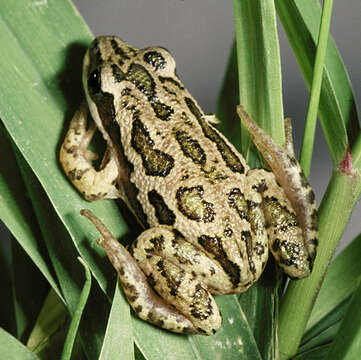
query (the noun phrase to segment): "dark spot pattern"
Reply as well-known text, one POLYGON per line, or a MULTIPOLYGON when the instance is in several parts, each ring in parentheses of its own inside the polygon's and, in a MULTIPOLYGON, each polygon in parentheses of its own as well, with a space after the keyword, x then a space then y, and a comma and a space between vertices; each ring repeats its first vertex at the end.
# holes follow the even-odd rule
POLYGON ((239 188, 233 188, 228 195, 228 200, 229 204, 232 208, 236 210, 241 219, 249 220, 248 217, 248 206, 243 194, 239 188))
POLYGON ((180 187, 177 191, 176 196, 177 202, 177 206, 183 215, 192 220, 200 222, 208 223, 213 221, 215 216, 214 208, 213 204, 204 200, 203 197, 204 191, 203 186, 197 186, 193 187, 180 187))
POLYGON ((241 234, 241 240, 245 242, 247 251, 247 255, 249 266, 250 271, 254 274, 256 271, 255 265, 253 259, 253 252, 252 237, 250 232, 248 231, 242 231, 241 234))
POLYGON ((124 64, 124 60, 129 60, 130 58, 124 49, 120 47, 119 43, 114 39, 113 38, 110 42, 114 53, 120 57, 119 62, 120 66, 124 64))
POLYGON ((172 84, 173 85, 174 85, 181 90, 184 90, 184 87, 173 78, 169 77, 165 77, 159 76, 159 78, 160 82, 164 84, 165 83, 167 82, 172 84))
POLYGON ((154 70, 164 69, 166 65, 166 62, 164 58, 159 52, 155 51, 149 51, 144 54, 143 58, 145 62, 151 65, 156 69, 154 70))
POLYGON ((199 244, 209 253, 213 255, 215 260, 219 263, 225 272, 229 277, 231 282, 235 288, 239 285, 240 279, 240 269, 238 265, 231 261, 229 259, 222 245, 221 239, 215 236, 201 235, 198 239, 199 244))
POLYGON ((318 214, 316 209, 315 208, 311 215, 311 228, 309 229, 317 231, 318 229, 318 214))
POLYGON ((206 161, 206 155, 204 151, 199 144, 197 140, 193 139, 186 131, 180 130, 178 131, 177 131, 175 135, 176 139, 180 146, 182 151, 185 156, 190 158, 195 164, 204 165, 206 161))
POLYGON ((165 241, 163 235, 159 235, 161 236, 151 238, 150 241, 150 242, 153 246, 153 248, 152 250, 157 253, 162 253, 165 247, 165 241))
POLYGON ((71 181, 78 180, 80 180, 86 172, 90 170, 90 168, 80 170, 74 169, 68 172, 68 176, 71 181))
POLYGON ((190 305, 191 312, 192 316, 196 318, 201 320, 205 320, 214 313, 211 304, 211 299, 209 294, 207 290, 206 290, 199 284, 198 283, 195 287, 195 291, 193 295, 192 296, 192 301, 190 305))
POLYGON ((136 117, 134 118, 132 129, 131 140, 131 144, 135 151, 141 156, 143 164, 147 175, 154 176, 159 176, 164 177, 168 175, 172 169, 174 165, 174 159, 170 155, 163 152, 157 149, 155 149, 153 140, 150 137, 149 133, 146 128, 140 120, 136 117))
POLYGON ((272 226, 280 232, 286 232, 291 227, 298 227, 299 225, 296 216, 292 213, 285 207, 280 204, 278 200, 274 197, 269 197, 267 196, 263 198, 262 207, 266 222, 266 226, 272 226))
POLYGON ((171 107, 161 102, 157 96, 156 96, 154 80, 147 70, 140 64, 132 64, 129 69, 126 75, 126 79, 131 82, 144 94, 145 94, 154 111, 156 116, 160 119, 165 121, 169 120, 174 111, 171 107))
POLYGON ((157 266, 160 273, 166 280, 168 288, 170 289, 170 295, 175 296, 177 296, 179 286, 180 286, 185 276, 185 271, 181 269, 176 273, 173 271, 169 271, 168 267, 167 269, 167 264, 162 260, 161 260, 157 262, 157 266))
POLYGON ((249 222, 251 226, 252 232, 258 236, 262 235, 265 229, 265 223, 264 216, 262 210, 262 205, 263 204, 248 200, 247 199, 248 216, 249 222))
POLYGON ((124 80, 125 79, 125 75, 121 70, 116 64, 112 64, 112 68, 113 76, 116 82, 118 82, 118 83, 124 80))
POLYGON ((200 125, 205 136, 213 142, 214 142, 217 148, 226 164, 233 172, 237 172, 243 174, 245 170, 244 167, 239 159, 230 147, 215 129, 213 128, 204 120, 203 115, 191 98, 186 97, 185 101, 189 109, 197 119, 200 125))
POLYGON ((309 190, 306 196, 307 198, 308 203, 310 204, 314 204, 315 202, 315 195, 313 191, 311 190, 313 189, 309 189, 309 190))
POLYGON ((287 266, 293 266, 298 269, 298 263, 302 249, 302 245, 298 243, 286 241, 282 241, 279 247, 283 249, 282 250, 280 258, 280 262, 281 264, 285 264, 287 266))
POLYGON ((175 215, 168 207, 165 202, 163 198, 156 190, 151 190, 153 191, 148 192, 148 197, 149 201, 153 206, 155 210, 155 214, 158 220, 159 224, 172 225, 174 224, 175 220, 175 215))
POLYGON ((255 251, 255 253, 259 256, 263 255, 265 251, 264 245, 259 242, 256 242, 255 251))

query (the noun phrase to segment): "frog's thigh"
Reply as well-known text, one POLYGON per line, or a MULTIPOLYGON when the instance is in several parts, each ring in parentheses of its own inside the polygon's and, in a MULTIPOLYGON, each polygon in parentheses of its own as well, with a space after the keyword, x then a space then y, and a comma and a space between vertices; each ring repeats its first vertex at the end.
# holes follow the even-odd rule
MULTIPOLYGON (((199 276, 196 274, 202 266, 202 260, 195 253, 201 254, 190 244, 185 242, 183 238, 169 227, 165 226, 159 226, 145 231, 138 237, 132 247, 132 254, 139 264, 154 289, 166 302, 171 304, 182 314, 191 321, 195 328, 201 333, 209 335, 214 334, 221 326, 221 315, 213 297, 205 284, 201 281, 202 275, 207 269, 203 268, 199 276), (179 239, 183 239, 185 246, 181 245, 179 239), (190 265, 193 261, 198 263, 194 266, 190 265), (192 259, 195 255, 198 259, 192 259), (181 263, 185 267, 180 267, 181 263), (190 268, 195 269, 190 272, 190 268)), ((212 261, 203 254, 205 263, 212 261)))
POLYGON ((247 176, 250 182, 255 185, 252 187, 262 194, 262 208, 265 218, 269 241, 269 248, 276 260, 279 264, 289 276, 297 278, 309 275, 311 261, 305 246, 301 227, 299 225, 295 212, 285 194, 283 190, 278 184, 273 173, 260 169, 249 170, 247 176))
POLYGON ((91 201, 106 198, 119 198, 121 195, 115 185, 118 178, 118 168, 115 159, 111 157, 107 160, 102 168, 98 172, 89 161, 97 157, 87 149, 96 129, 93 121, 87 130, 87 118, 88 110, 84 103, 75 114, 71 122, 60 152, 60 162, 64 170, 68 177, 77 189, 81 192, 85 199, 91 201))

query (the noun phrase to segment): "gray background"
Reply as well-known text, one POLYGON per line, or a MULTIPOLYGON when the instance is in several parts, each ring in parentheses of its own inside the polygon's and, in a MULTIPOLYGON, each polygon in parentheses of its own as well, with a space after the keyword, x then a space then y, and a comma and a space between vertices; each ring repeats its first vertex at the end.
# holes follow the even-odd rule
MULTIPOLYGON (((130 0, 126 1, 114 0, 101 1, 91 0, 73 0, 73 1, 95 35, 103 35, 114 34, 138 48, 154 45, 160 45, 171 51, 177 61, 177 72, 186 86, 198 101, 206 113, 215 112, 218 95, 234 35, 233 12, 233 2, 229 0, 130 0)), ((361 82, 360 71, 361 47, 361 34, 360 25, 361 4, 360 0, 334 1, 331 31, 348 70, 355 93, 358 109, 361 104, 361 82)), ((283 79, 284 106, 285 114, 293 118, 295 133, 302 134, 308 101, 308 92, 304 83, 291 49, 280 25, 279 26, 280 45, 283 79)), ((319 202, 325 191, 332 169, 332 165, 322 133, 318 128, 310 180, 319 202)), ((361 206, 359 202, 342 239, 342 246, 361 232, 361 206)), ((298 149, 301 136, 297 134, 295 141, 298 149)))

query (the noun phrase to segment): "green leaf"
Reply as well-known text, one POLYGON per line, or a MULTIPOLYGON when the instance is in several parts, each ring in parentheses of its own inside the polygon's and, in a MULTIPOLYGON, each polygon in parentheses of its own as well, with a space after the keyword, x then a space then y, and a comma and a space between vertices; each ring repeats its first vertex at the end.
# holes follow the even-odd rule
POLYGON ((39 358, 24 346, 24 345, 11 335, 1 328, 0 329, 0 343, 1 355, 4 359, 11 360, 38 360, 39 358))
POLYGON ((328 316, 343 302, 350 297, 357 287, 361 279, 361 263, 359 260, 361 257, 361 234, 356 238, 346 247, 342 250, 332 262, 328 270, 315 303, 313 307, 311 315, 308 321, 306 331, 308 331, 320 321, 328 316))
POLYGON ((302 339, 301 344, 298 350, 298 354, 306 353, 310 350, 318 347, 322 345, 327 344, 333 341, 339 329, 342 320, 347 310, 349 303, 349 299, 347 299, 337 307, 326 317, 320 320, 310 331, 306 332, 302 339))
POLYGON ((249 289, 244 293, 239 296, 239 301, 242 309, 246 315, 248 322, 250 325, 259 349, 263 359, 273 359, 278 357, 277 329, 278 289, 277 282, 277 274, 279 271, 275 262, 273 259, 269 259, 266 267, 260 279, 249 289))
MULTIPOLYGON (((327 345, 323 345, 311 350, 304 353, 296 356, 291 359, 295 360, 323 360, 327 359, 327 357, 329 350, 331 346, 330 344, 325 344, 327 345)), ((333 357, 330 358, 333 359, 333 357)))
POLYGON ((32 351, 37 354, 41 352, 49 343, 50 339, 59 329, 64 323, 68 315, 68 314, 64 305, 54 291, 51 289, 44 303, 35 325, 28 339, 27 343, 27 347, 32 351))
POLYGON ((116 283, 114 296, 113 298, 111 310, 105 335, 103 344, 100 355, 99 360, 113 360, 116 353, 119 358, 129 360, 134 359, 132 329, 130 326, 128 329, 124 326, 119 326, 124 320, 125 315, 128 313, 129 317, 129 307, 122 298, 124 297, 118 283, 116 283))
MULTIPOLYGON (((234 0, 234 11, 236 30, 237 55, 239 90, 239 100, 251 117, 274 138, 277 143, 283 144, 284 139, 281 73, 279 49, 274 2, 269 0, 234 0)), ((250 139, 246 131, 242 130, 242 153, 248 160, 249 156, 250 139)))
POLYGON ((333 343, 329 350, 329 357, 336 360, 351 360, 356 359, 360 356, 361 350, 361 344, 360 340, 361 336, 361 324, 360 320, 361 316, 361 308, 360 304, 361 294, 361 285, 360 283, 353 295, 346 314, 341 324, 338 334, 337 334, 333 343))
POLYGON ((4 160, 0 165, 0 217, 12 234, 23 248, 56 292, 61 296, 61 294, 48 261, 38 226, 34 217, 33 210, 26 197, 26 190, 19 171, 16 165, 16 160, 3 128, 0 128, 0 151, 4 160))
POLYGON ((71 358, 72 352, 80 321, 88 298, 90 293, 91 285, 91 274, 89 268, 82 258, 81 260, 80 256, 78 259, 84 267, 85 273, 85 277, 86 279, 80 296, 78 305, 72 318, 69 329, 63 349, 61 357, 61 360, 68 360, 71 358))
POLYGON ((238 72, 237 65, 237 53, 236 44, 234 40, 229 58, 221 90, 219 95, 217 107, 217 117, 220 121, 218 128, 233 144, 240 152, 241 146, 241 137, 240 120, 235 110, 239 102, 238 72))
POLYGON ((49 290, 49 285, 45 279, 25 252, 16 241, 13 240, 11 245, 12 251, 12 283, 17 330, 16 328, 16 335, 19 340, 25 341, 29 335, 32 328, 36 320, 37 315, 39 312, 42 304, 49 290))
POLYGON ((248 322, 238 301, 236 295, 231 295, 227 296, 224 295, 216 297, 217 303, 222 310, 222 319, 223 317, 222 327, 213 337, 195 336, 189 337, 190 342, 196 345, 198 353, 202 354, 201 358, 210 358, 219 359, 223 358, 228 359, 236 359, 242 355, 248 358, 256 360, 261 360, 262 357, 258 349, 257 344, 253 335, 251 327, 248 322))
POLYGON ((309 177, 313 148, 319 102, 321 88, 324 63, 329 36, 329 32, 332 10, 333 0, 324 0, 323 5, 321 21, 314 64, 313 71, 313 76, 308 109, 306 119, 305 129, 300 156, 300 163, 306 176, 309 177))
MULTIPOLYGON (((345 155, 346 149, 349 143, 353 144, 359 129, 355 101, 348 76, 341 58, 331 37, 330 36, 328 44, 325 61, 319 108, 318 113, 334 164, 337 165, 341 162, 345 155)), ((290 0, 286 1, 280 0, 276 0, 275 3, 278 16, 279 16, 302 72, 306 85, 310 88, 312 80, 315 51, 319 30, 321 14, 319 1, 315 0, 290 0)))

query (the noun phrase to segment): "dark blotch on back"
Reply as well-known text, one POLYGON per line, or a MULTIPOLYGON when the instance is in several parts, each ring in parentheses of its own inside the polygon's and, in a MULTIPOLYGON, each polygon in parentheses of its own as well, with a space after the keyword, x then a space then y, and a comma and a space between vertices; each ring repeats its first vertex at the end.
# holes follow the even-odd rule
POLYGON ((156 190, 151 190, 153 191, 148 192, 148 197, 149 201, 153 206, 155 210, 156 216, 158 220, 159 224, 172 225, 174 224, 175 220, 175 216, 173 212, 169 209, 165 202, 163 198, 156 190))
POLYGON ((159 98, 156 95, 155 87, 155 83, 152 77, 149 73, 143 66, 139 64, 134 63, 130 66, 126 75, 126 79, 131 82, 144 94, 145 94, 154 111, 156 116, 160 119, 165 121, 169 120, 174 111, 171 107, 166 104, 161 102, 159 98))
POLYGON ((180 130, 178 131, 177 131, 175 135, 178 142, 185 156, 191 158, 192 161, 196 164, 204 165, 206 161, 206 155, 204 151, 199 144, 197 140, 193 139, 187 132, 180 130))
POLYGON ((202 113, 196 105, 191 98, 186 97, 185 101, 189 109, 197 119, 202 129, 205 136, 209 139, 216 144, 216 146, 227 166, 234 172, 244 173, 244 167, 239 159, 229 146, 216 130, 209 125, 204 119, 202 113))
POLYGON ((143 165, 146 171, 146 174, 152 176, 160 176, 164 177, 168 175, 172 169, 174 165, 174 159, 170 155, 163 152, 155 148, 153 140, 150 137, 149 133, 146 128, 140 120, 135 116, 133 122, 131 140, 131 144, 135 151, 140 154, 143 162, 143 165))
POLYGON ((180 187, 177 191, 176 196, 178 209, 182 212, 183 215, 192 220, 200 222, 208 223, 213 221, 215 216, 214 208, 213 204, 204 200, 203 197, 204 191, 203 186, 198 186, 192 187, 180 187))
POLYGON ((112 69, 113 75, 116 81, 116 82, 120 82, 124 80, 125 79, 125 75, 121 70, 116 64, 112 64, 112 69))

